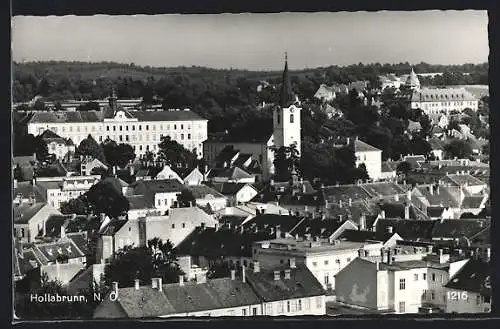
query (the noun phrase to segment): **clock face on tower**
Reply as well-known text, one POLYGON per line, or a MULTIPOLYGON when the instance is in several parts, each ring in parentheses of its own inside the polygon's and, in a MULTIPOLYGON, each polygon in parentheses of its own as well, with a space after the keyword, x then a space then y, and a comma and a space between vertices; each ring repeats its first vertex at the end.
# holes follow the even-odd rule
POLYGON ((293 107, 292 109, 291 107, 290 112, 293 113, 294 111, 293 107))

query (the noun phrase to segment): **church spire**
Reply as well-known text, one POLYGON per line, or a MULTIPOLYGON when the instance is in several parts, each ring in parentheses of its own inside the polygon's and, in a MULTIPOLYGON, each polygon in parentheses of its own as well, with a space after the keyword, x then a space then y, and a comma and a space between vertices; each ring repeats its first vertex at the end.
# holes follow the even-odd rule
POLYGON ((287 57, 287 53, 285 51, 285 65, 282 78, 282 83, 280 93, 279 105, 284 108, 284 107, 288 107, 296 101, 295 97, 293 93, 289 74, 288 67, 287 57))

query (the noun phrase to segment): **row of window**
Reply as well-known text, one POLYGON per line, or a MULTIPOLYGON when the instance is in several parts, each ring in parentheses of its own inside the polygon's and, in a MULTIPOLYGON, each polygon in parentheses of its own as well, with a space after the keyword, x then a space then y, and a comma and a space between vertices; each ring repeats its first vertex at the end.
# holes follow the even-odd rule
MULTIPOLYGON (((339 259, 335 259, 335 264, 339 265, 341 264, 341 260, 339 259)), ((324 260, 324 264, 325 266, 329 265, 329 260, 324 260)), ((312 262, 313 267, 317 267, 318 265, 318 263, 316 262, 312 262)), ((351 259, 350 257, 346 259, 347 264, 348 263, 352 260, 351 259)))
MULTIPOLYGON (((123 126, 123 125, 118 126, 114 125, 107 125, 106 127, 106 131, 110 131, 111 127, 113 131, 117 131, 117 126, 120 132, 121 130, 129 131, 129 127, 132 131, 136 131, 136 125, 130 125, 132 126, 127 125, 123 126)), ((184 124, 176 125, 178 124, 172 124, 173 130, 177 130, 178 127, 180 127, 180 131, 184 129, 184 124)), ((143 125, 139 124, 137 127, 138 131, 142 131, 142 129, 143 125)), ((150 125, 145 124, 144 127, 146 131, 149 131, 150 125)), ((151 125, 152 131, 156 130, 156 125, 151 125)), ((170 126, 168 123, 166 126, 166 130, 170 130, 170 126)), ((191 129, 191 124, 187 124, 187 129, 191 129)), ((163 130, 163 125, 159 125, 159 130, 163 130)), ((201 129, 201 125, 198 125, 198 128, 201 129)))

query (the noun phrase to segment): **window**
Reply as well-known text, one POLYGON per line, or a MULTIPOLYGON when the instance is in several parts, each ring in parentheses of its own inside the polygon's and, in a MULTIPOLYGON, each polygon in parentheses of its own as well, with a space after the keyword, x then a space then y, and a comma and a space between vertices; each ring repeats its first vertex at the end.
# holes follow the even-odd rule
POLYGON ((324 279, 325 285, 328 285, 329 283, 329 275, 327 274, 325 274, 324 279))
POLYGON ((399 289, 401 290, 405 290, 405 279, 403 278, 399 280, 399 289))
POLYGON ((158 200, 158 206, 161 206, 161 200, 158 200))
POLYGON ((129 141, 129 135, 126 135, 125 137, 126 141, 129 141))
POLYGON ((315 267, 317 266, 317 262, 313 262, 312 264, 314 268, 315 267))
POLYGON ((116 131, 116 126, 113 126, 113 131, 116 131))
POLYGON ((181 134, 181 140, 184 140, 184 134, 181 134))
POLYGON ((124 127, 127 128, 124 130, 128 131, 129 130, 129 126, 128 125, 124 127))
POLYGON ((267 303, 266 306, 266 315, 272 315, 273 312, 272 303, 267 303))
POLYGON ((324 265, 328 265, 329 264, 328 260, 325 260, 324 263, 324 265))
POLYGON ((257 307, 253 307, 252 312, 253 316, 256 316, 257 315, 257 311, 258 311, 257 307))
POLYGON ((436 275, 437 274, 433 273, 431 274, 431 278, 433 282, 436 281, 436 275))
POLYGON ((242 315, 245 316, 247 315, 246 309, 242 309, 242 315))
POLYGON ((435 300, 435 292, 433 291, 431 291, 431 300, 435 300))
POLYGON ((174 130, 178 129, 177 128, 177 125, 175 123, 174 125, 174 130))
POLYGON ((190 140, 191 138, 191 134, 188 134, 188 138, 186 139, 190 140))
POLYGON ((300 298, 298 301, 298 311, 302 311, 302 301, 300 298))
POLYGON ((121 134, 119 137, 119 141, 122 142, 123 141, 123 137, 121 134))
POLYGON ((119 130, 122 131, 123 130, 123 126, 119 126, 119 130))
POLYGON ((400 313, 404 313, 405 311, 405 302, 399 302, 399 311, 400 313))
POLYGON ((306 298, 304 301, 304 306, 305 310, 309 310, 310 308, 310 298, 306 298))
POLYGON ((142 129, 142 125, 139 125, 138 128, 139 131, 143 130, 142 129))
POLYGON ((479 294, 476 298, 476 304, 479 305, 481 304, 481 297, 479 294))
POLYGON ((133 131, 135 131, 135 125, 133 125, 132 128, 133 131))
POLYGON ((171 225, 172 229, 175 229, 175 224, 173 224, 171 225))
POLYGON ((426 280, 426 273, 424 273, 422 274, 423 280, 426 280))
POLYGON ((414 274, 414 281, 418 281, 418 274, 414 274))
POLYGON ((290 301, 287 301, 287 312, 288 314, 291 310, 291 306, 290 301))
POLYGON ((290 123, 294 123, 294 115, 292 114, 290 114, 290 123))
POLYGON ((149 125, 146 125, 145 128, 147 130, 149 130, 149 125))
POLYGON ((322 302, 322 298, 318 296, 317 298, 316 296, 316 308, 322 308, 323 304, 322 302))
POLYGON ((185 223, 182 223, 182 228, 185 228, 185 223))
POLYGON ((279 301, 278 304, 278 314, 280 314, 284 313, 284 303, 283 301, 279 301))
POLYGON ((182 123, 181 126, 181 130, 185 128, 184 127, 182 123))
POLYGON ((22 238, 26 237, 25 236, 25 229, 23 228, 21 228, 20 233, 22 238))

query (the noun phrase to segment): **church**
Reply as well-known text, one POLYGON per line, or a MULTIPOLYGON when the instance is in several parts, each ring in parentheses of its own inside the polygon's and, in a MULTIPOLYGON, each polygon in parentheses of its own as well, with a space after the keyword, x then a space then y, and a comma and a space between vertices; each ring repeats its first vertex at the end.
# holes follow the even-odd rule
POLYGON ((251 160, 246 162, 250 168, 258 170, 262 180, 269 181, 274 173, 274 155, 270 147, 274 146, 279 147, 295 144, 300 156, 301 152, 301 110, 300 103, 297 96, 293 93, 288 68, 288 62, 285 54, 285 64, 282 79, 282 83, 277 106, 273 110, 273 119, 272 126, 264 126, 251 132, 252 133, 243 135, 236 132, 228 132, 221 136, 210 136, 203 144, 203 152, 207 165, 211 168, 220 166, 220 161, 222 154, 230 154, 228 161, 223 161, 223 166, 227 167, 235 164, 242 163, 238 158, 251 160))

